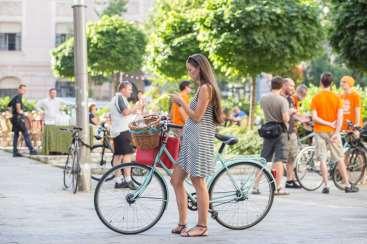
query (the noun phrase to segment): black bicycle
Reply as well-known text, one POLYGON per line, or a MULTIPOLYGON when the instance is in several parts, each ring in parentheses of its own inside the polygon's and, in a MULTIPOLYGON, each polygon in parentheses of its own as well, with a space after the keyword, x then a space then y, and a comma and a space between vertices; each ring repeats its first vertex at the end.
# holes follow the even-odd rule
MULTIPOLYGON (((98 128, 95 138, 102 143, 91 146, 91 157, 92 167, 91 178, 94 180, 99 181, 104 173, 113 167, 113 149, 111 143, 110 144, 111 139, 109 131, 104 122, 98 128)), ((106 180, 112 180, 113 176, 112 177, 106 180)))
POLYGON ((65 128, 61 128, 60 130, 70 132, 72 133, 72 141, 69 147, 68 152, 67 160, 66 160, 63 172, 63 182, 65 189, 71 189, 71 190, 74 194, 77 192, 80 173, 81 168, 80 167, 80 151, 81 145, 89 146, 86 144, 81 140, 80 133, 83 129, 79 127, 74 127, 70 129, 65 128))
POLYGON ((365 172, 367 164, 366 153, 367 155, 367 147, 365 143, 367 140, 367 129, 356 127, 351 123, 348 123, 349 131, 346 139, 348 140, 349 148, 346 154, 346 160, 345 160, 348 176, 349 174, 349 180, 351 184, 356 185, 363 179, 365 172))

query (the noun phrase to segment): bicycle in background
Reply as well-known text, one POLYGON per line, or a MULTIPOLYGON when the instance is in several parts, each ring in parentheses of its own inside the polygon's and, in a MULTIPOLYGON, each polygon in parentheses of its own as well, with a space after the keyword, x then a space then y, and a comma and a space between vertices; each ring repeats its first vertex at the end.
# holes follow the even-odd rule
MULTIPOLYGON (((349 174, 349 183, 356 186, 363 177, 366 166, 366 158, 365 154, 367 151, 360 138, 356 138, 356 130, 352 123, 347 123, 352 130, 342 134, 343 146, 346 155, 345 160, 348 176, 349 174)), ((315 157, 315 146, 311 145, 303 148, 299 153, 296 159, 296 179, 305 190, 312 191, 319 189, 322 185, 322 179, 320 166, 320 162, 315 157)), ((329 177, 334 183, 337 188, 344 191, 344 186, 341 175, 337 167, 337 162, 327 159, 327 165, 329 177)))

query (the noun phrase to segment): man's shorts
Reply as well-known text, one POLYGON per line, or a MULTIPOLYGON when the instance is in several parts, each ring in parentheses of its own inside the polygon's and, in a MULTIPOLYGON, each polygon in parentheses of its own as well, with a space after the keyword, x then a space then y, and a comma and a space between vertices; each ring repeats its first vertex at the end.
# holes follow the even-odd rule
POLYGON ((315 152, 316 160, 323 161, 321 162, 326 162, 327 159, 329 154, 328 153, 328 149, 330 152, 330 159, 334 161, 340 161, 344 156, 344 152, 340 135, 338 137, 336 141, 335 142, 331 142, 331 138, 333 134, 334 133, 315 133, 315 152))
POLYGON ((288 159, 288 133, 286 132, 281 134, 278 138, 274 139, 264 139, 263 145, 261 153, 261 157, 265 158, 268 162, 280 162, 278 161, 286 162, 288 159))
POLYGON ((123 131, 125 132, 121 132, 117 137, 113 138, 114 146, 114 155, 126 155, 134 153, 134 149, 132 145, 132 141, 130 132, 128 131, 123 131))
POLYGON ((290 135, 289 133, 288 149, 289 153, 288 154, 288 162, 294 162, 297 156, 298 152, 298 141, 297 134, 295 133, 291 133, 290 135))

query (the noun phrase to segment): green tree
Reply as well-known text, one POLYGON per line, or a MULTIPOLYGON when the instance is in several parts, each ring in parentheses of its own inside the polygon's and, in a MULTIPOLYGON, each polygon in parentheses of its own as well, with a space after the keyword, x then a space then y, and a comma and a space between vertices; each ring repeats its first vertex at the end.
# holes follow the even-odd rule
POLYGON ((364 88, 367 84, 367 76, 357 70, 346 67, 341 61, 339 57, 334 57, 334 61, 327 53, 323 55, 311 60, 305 71, 305 79, 304 81, 307 85, 312 84, 318 86, 321 74, 326 71, 331 72, 333 75, 335 83, 339 88, 340 79, 345 75, 349 75, 353 76, 356 80, 358 85, 364 88))
MULTIPOLYGON (((141 68, 146 45, 146 37, 144 33, 132 24, 116 16, 109 17, 104 15, 98 22, 88 24, 87 31, 88 59, 88 72, 92 75, 98 75, 109 76, 121 72, 136 72, 141 68)), ((74 74, 74 53, 73 49, 74 43, 73 37, 52 51, 53 59, 53 69, 55 74, 59 77, 73 78, 74 74)))
POLYGON ((147 28, 150 34, 149 35, 148 53, 147 62, 150 69, 156 74, 165 78, 171 78, 178 79, 186 75, 186 71, 185 62, 188 56, 194 53, 198 53, 203 51, 199 48, 199 43, 197 39, 198 33, 195 27, 194 11, 204 0, 160 0, 162 1, 157 1, 153 11, 153 14, 148 22, 147 28))
POLYGON ((293 66, 301 61, 311 59, 321 48, 321 41, 323 37, 323 33, 319 18, 319 9, 313 1, 299 0, 245 0, 241 1, 225 0, 207 0, 201 13, 199 35, 200 46, 209 53, 209 57, 213 62, 215 66, 228 75, 242 77, 250 76, 252 80, 252 88, 250 112, 250 121, 253 121, 256 103, 255 93, 256 89, 255 76, 261 72, 276 73, 287 71, 293 66))
POLYGON ((331 10, 332 20, 333 25, 332 26, 330 38, 331 44, 335 51, 345 60, 347 65, 351 67, 359 70, 365 73, 367 72, 367 1, 363 0, 350 0, 346 1, 338 0, 333 0, 333 6, 331 10))
POLYGON ((127 6, 128 0, 109 0, 106 7, 101 11, 100 12, 96 11, 97 15, 101 17, 102 16, 113 16, 115 15, 120 16, 127 11, 127 6))

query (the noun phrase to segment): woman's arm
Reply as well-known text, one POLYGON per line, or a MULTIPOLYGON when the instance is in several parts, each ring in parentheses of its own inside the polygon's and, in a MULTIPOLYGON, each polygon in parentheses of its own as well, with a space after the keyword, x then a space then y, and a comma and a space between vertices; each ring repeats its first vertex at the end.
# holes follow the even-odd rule
POLYGON ((180 97, 177 102, 180 104, 188 116, 190 118, 195 122, 200 122, 209 104, 211 97, 211 87, 208 86, 210 85, 204 85, 200 87, 200 88, 198 96, 198 101, 197 106, 195 110, 190 109, 189 105, 183 102, 183 101, 180 97))
POLYGON ((184 121, 186 121, 188 118, 188 116, 184 109, 182 107, 178 107, 180 108, 178 109, 181 116, 184 121))

